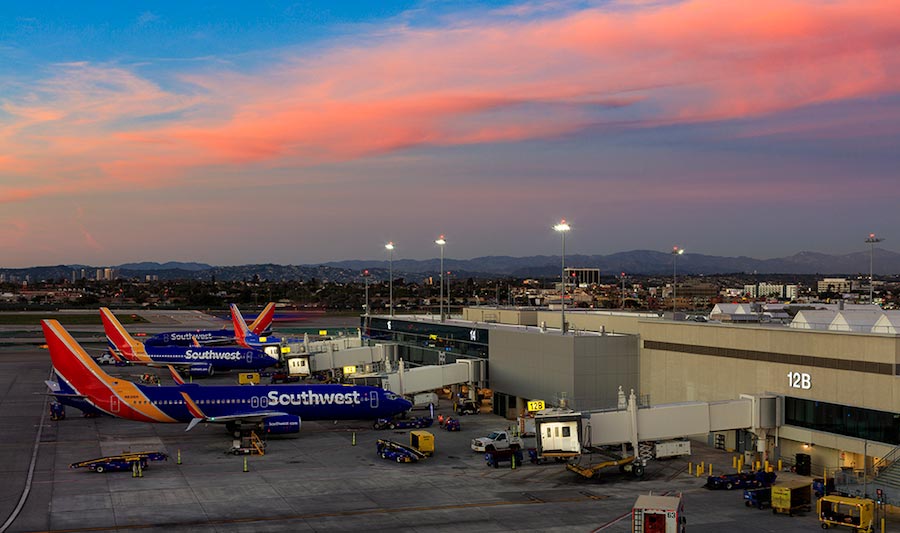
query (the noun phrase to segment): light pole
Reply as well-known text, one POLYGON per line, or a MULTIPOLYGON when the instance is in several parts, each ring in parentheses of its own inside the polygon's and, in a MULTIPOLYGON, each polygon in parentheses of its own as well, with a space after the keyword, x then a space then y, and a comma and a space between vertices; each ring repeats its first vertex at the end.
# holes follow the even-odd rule
POLYGON ((622 286, 621 299, 621 307, 623 311, 625 307, 625 272, 622 272, 621 275, 622 286))
POLYGON ((671 253, 673 257, 673 315, 676 311, 676 296, 677 274, 677 257, 683 254, 684 250, 674 245, 671 253))
POLYGON ((565 309, 565 287, 566 283, 565 270, 565 238, 566 234, 571 228, 569 224, 563 218, 558 225, 553 226, 553 229, 562 235, 562 248, 561 263, 562 267, 561 274, 561 333, 566 334, 565 309))
POLYGON ((870 233, 868 237, 865 242, 870 244, 870 303, 874 303, 873 265, 874 249, 874 245, 879 242, 884 240, 881 238, 877 238, 874 233, 870 233))
POLYGON ((392 266, 394 245, 392 241, 385 245, 385 247, 389 252, 389 316, 393 316, 393 273, 392 266))
POLYGON ((440 248, 440 318, 440 322, 444 322, 444 312, 443 308, 444 292, 444 248, 446 241, 443 234, 438 239, 434 241, 440 248))
POLYGON ((364 270, 362 274, 364 278, 365 282, 365 316, 368 317, 369 315, 369 280, 370 274, 368 270, 364 270))

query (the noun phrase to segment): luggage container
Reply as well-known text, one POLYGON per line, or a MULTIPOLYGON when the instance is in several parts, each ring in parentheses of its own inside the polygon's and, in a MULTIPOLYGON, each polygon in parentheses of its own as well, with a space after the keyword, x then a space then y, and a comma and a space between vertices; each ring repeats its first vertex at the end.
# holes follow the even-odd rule
POLYGON ((682 495, 676 496, 640 495, 633 506, 632 513, 632 533, 684 533, 686 520, 684 513, 682 495))
POLYGON ((745 489, 743 494, 745 505, 748 507, 755 507, 760 510, 771 505, 772 499, 771 487, 763 487, 761 488, 755 488, 745 489))
POLYGON ((810 482, 795 482, 787 484, 771 486, 771 502, 773 514, 781 513, 786 513, 791 516, 798 511, 811 511, 812 487, 810 482))
POLYGON ((428 431, 420 430, 410 431, 410 446, 425 455, 430 456, 434 454, 435 447, 434 446, 434 435, 428 431))
POLYGON ((875 502, 870 499, 856 498, 834 495, 828 495, 821 498, 817 503, 817 515, 823 529, 827 529, 829 526, 850 528, 860 533, 870 533, 874 530, 875 514, 875 502))

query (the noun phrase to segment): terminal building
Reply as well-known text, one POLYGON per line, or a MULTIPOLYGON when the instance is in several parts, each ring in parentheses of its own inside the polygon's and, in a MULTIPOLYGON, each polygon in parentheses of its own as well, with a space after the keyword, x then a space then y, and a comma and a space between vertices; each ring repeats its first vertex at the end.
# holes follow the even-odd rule
MULTIPOLYGON (((511 418, 523 412, 526 401, 538 399, 579 410, 615 408, 617 387, 634 390, 645 403, 654 405, 693 401, 712 402, 737 399, 742 394, 772 394, 780 398, 780 426, 760 443, 754 434, 741 430, 706 436, 710 442, 724 443, 726 448, 738 450, 765 450, 765 459, 786 458, 790 463, 798 452, 811 455, 813 471, 870 468, 900 445, 900 338, 891 324, 900 322, 888 312, 870 328, 834 326, 830 329, 791 327, 778 321, 756 323, 675 320, 679 316, 609 311, 566 310, 567 333, 560 334, 561 312, 534 308, 469 307, 459 317, 441 322, 435 317, 369 317, 368 331, 371 337, 397 340, 401 357, 414 363, 437 364, 463 358, 478 358, 488 361, 484 385, 494 391, 494 412, 511 418)), ((853 320, 854 310, 841 310, 844 317, 838 324, 872 323, 872 307, 868 306, 865 320, 853 320)))

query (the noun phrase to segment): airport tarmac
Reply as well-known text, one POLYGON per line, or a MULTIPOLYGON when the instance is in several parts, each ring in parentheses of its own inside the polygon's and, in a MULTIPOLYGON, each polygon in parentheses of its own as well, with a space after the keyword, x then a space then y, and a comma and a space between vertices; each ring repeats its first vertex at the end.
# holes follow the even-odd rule
MULTIPOLYGON (((507 426, 509 422, 490 413, 461 417, 463 431, 451 434, 434 426, 436 455, 419 464, 398 464, 376 457, 375 442, 379 437, 408 443, 409 431, 375 431, 369 422, 305 422, 299 435, 270 437, 266 455, 248 457, 249 472, 243 472, 243 458, 224 453, 231 446, 228 434, 219 426, 201 425, 186 434, 184 424, 146 424, 109 418, 83 419, 77 410, 68 409, 66 421, 50 422, 42 393, 50 366, 47 351, 3 348, 0 352, 0 421, 5 439, 0 445, 0 467, 5 483, 0 484, 0 521, 12 514, 27 484, 28 498, 7 531, 272 531, 603 531, 620 533, 630 531, 630 508, 639 494, 684 494, 688 532, 776 532, 809 531, 820 528, 814 513, 791 517, 744 507, 741 491, 710 491, 702 488, 704 480, 686 474, 687 459, 652 462, 643 481, 631 480, 611 468, 597 480, 586 480, 557 464, 486 467, 482 454, 469 450, 470 439, 507 426), (137 449, 163 451, 172 456, 168 462, 152 463, 140 479, 128 472, 99 474, 67 467, 71 462, 137 449), (34 451, 35 462, 31 482, 28 475, 34 451), (175 464, 180 449, 183 464, 175 464)), ((730 470, 731 455, 695 442, 693 461, 713 462, 716 474, 730 470)), ((124 376, 141 373, 134 369, 104 367, 124 376)), ((450 414, 449 401, 441 399, 442 412, 450 414)), ((780 479, 797 477, 785 472, 780 479)), ((900 531, 890 523, 887 531, 900 531)), ((234 378, 222 375, 217 382, 234 378)))

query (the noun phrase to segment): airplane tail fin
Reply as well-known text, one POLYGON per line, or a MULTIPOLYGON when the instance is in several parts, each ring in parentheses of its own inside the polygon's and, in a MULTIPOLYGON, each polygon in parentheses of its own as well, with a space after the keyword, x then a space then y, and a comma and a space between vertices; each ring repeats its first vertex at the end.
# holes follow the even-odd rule
POLYGON ((63 388, 68 393, 82 394, 88 397, 99 396, 108 396, 110 392, 107 382, 112 379, 56 320, 42 320, 42 326, 44 334, 50 353, 53 366, 63 388))
POLYGON ((137 385, 124 379, 109 376, 56 320, 42 320, 42 327, 56 374, 74 392, 85 397, 92 405, 106 413, 135 420, 153 422, 174 422, 175 420, 150 402, 137 385))
POLYGON ((247 347, 247 337, 250 331, 243 317, 235 304, 231 304, 230 306, 236 341, 242 346, 247 347))
POLYGON ((249 326, 251 332, 255 334, 260 335, 270 327, 273 321, 275 309, 275 302, 269 302, 263 310, 249 326))
POLYGON ((136 340, 129 334, 118 320, 108 308, 102 307, 100 311, 103 324, 106 335, 109 341, 118 351, 124 359, 132 361, 140 361, 145 362, 149 360, 146 354, 143 344, 136 340))

